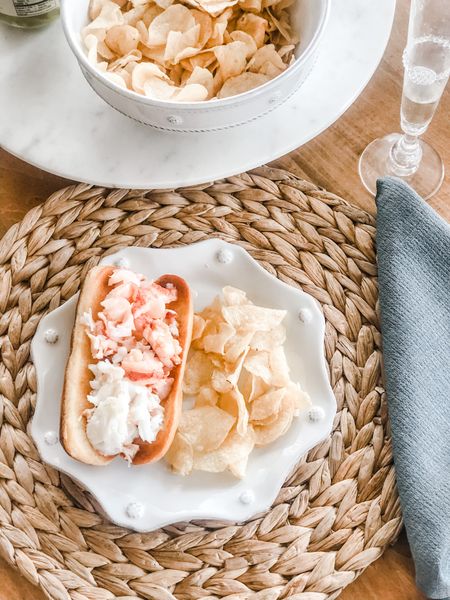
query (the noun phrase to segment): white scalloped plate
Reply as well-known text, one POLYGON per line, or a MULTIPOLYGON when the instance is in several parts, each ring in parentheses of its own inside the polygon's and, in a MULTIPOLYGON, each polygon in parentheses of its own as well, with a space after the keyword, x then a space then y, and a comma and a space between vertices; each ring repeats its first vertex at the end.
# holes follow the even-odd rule
POLYGON ((128 248, 104 259, 103 264, 122 264, 153 278, 170 271, 185 277, 194 292, 195 309, 201 309, 217 295, 225 285, 232 285, 245 290, 251 300, 258 304, 288 310, 285 322, 287 330, 286 351, 293 379, 299 381, 312 398, 313 408, 295 420, 289 432, 268 447, 255 449, 250 456, 247 473, 243 480, 237 480, 228 473, 216 474, 197 472, 185 477, 171 473, 163 460, 155 464, 132 467, 119 457, 104 467, 89 466, 76 461, 67 455, 58 440, 61 392, 77 301, 77 295, 42 319, 32 342, 31 351, 37 374, 37 404, 31 427, 31 434, 44 461, 75 479, 95 496, 112 521, 138 531, 148 531, 170 523, 194 519, 218 519, 239 522, 247 519, 271 505, 284 481, 301 456, 330 433, 336 409, 335 399, 329 383, 323 349, 325 327, 322 313, 312 296, 281 282, 269 274, 242 248, 216 239, 172 249, 128 248), (54 330, 59 337, 54 344, 46 341, 48 330, 54 330))

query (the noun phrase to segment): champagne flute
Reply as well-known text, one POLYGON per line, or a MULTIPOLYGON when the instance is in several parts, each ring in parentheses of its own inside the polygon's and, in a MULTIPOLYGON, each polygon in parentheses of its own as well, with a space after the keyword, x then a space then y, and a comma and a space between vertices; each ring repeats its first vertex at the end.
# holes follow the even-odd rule
POLYGON ((434 148, 419 137, 425 133, 434 115, 450 75, 450 0, 411 0, 407 45, 403 54, 404 75, 401 108, 401 127, 403 134, 393 133, 373 141, 366 148, 359 159, 359 173, 363 184, 370 193, 376 194, 376 182, 379 177, 389 175, 401 178, 411 185, 424 199, 428 199, 440 189, 444 175, 444 166, 441 158, 434 148))

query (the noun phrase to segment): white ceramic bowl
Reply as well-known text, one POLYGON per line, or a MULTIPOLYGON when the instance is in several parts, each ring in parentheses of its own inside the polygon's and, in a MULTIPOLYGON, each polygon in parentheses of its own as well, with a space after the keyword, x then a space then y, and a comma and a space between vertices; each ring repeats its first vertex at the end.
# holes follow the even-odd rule
POLYGON ((81 41, 80 31, 88 22, 88 10, 89 0, 61 0, 61 17, 64 31, 69 44, 87 81, 98 95, 111 106, 120 112, 140 122, 165 130, 198 132, 217 130, 233 127, 253 120, 272 110, 295 92, 304 81, 312 68, 329 12, 330 0, 296 0, 293 10, 292 20, 301 40, 296 51, 296 60, 289 68, 276 78, 259 87, 239 95, 227 98, 193 103, 185 103, 154 100, 121 88, 109 81, 89 63, 81 41))

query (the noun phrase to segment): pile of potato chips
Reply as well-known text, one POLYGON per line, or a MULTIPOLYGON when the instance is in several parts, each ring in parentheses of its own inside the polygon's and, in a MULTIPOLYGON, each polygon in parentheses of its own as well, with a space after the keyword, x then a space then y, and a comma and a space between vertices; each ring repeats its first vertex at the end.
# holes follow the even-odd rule
POLYGON ((294 0, 181 0, 91 0, 89 10, 90 23, 81 32, 89 59, 108 79, 120 86, 154 99, 182 102, 193 102, 236 95, 263 84, 283 72, 294 59, 294 51, 297 41, 290 24, 289 7, 294 0))
POLYGON ((237 477, 244 477, 249 454, 255 446, 265 446, 285 434, 291 425, 293 418, 310 405, 309 397, 298 384, 291 381, 283 346, 286 335, 282 322, 286 311, 260 307, 251 303, 243 291, 230 287, 224 287, 222 300, 218 298, 194 318, 193 338, 184 379, 184 394, 194 397, 194 407, 183 412, 175 439, 166 457, 173 470, 186 476, 194 469, 212 472, 230 471, 237 477))

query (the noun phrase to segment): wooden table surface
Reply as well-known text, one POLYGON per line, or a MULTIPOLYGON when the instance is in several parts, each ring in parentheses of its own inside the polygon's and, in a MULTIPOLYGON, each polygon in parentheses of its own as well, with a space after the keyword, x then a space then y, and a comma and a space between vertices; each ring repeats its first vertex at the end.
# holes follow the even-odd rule
MULTIPOLYGON (((402 77, 401 52, 405 43, 409 1, 398 0, 396 16, 390 41, 381 64, 374 76, 360 97, 346 113, 330 128, 315 139, 289 155, 278 160, 274 164, 322 186, 371 212, 375 209, 373 198, 362 188, 357 171, 358 159, 365 146, 374 138, 399 129, 399 110, 402 77)), ((424 600, 424 596, 414 585, 414 567, 404 533, 395 545, 387 550, 383 556, 343 592, 340 599, 347 600, 424 600)), ((68 184, 67 180, 51 175, 28 165, 0 150, 0 236, 11 225, 22 218, 27 211, 58 189, 68 184)), ((433 122, 424 138, 431 142, 441 155, 446 166, 450 166, 450 92, 446 90, 433 122)), ((0 561, 0 600, 40 600, 44 598, 43 594, 22 578, 4 562, 0 561)), ((429 203, 442 215, 450 221, 450 184, 447 176, 440 191, 429 203)))

